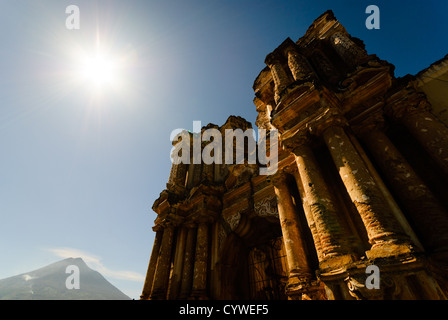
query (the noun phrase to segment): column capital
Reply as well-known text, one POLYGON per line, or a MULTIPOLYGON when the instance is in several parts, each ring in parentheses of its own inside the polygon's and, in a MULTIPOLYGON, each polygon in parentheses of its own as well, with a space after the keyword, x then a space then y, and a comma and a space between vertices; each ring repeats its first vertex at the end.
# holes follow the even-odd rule
POLYGON ((404 117, 410 114, 414 114, 431 110, 431 106, 426 97, 424 93, 418 92, 412 88, 403 88, 403 89, 393 94, 387 98, 386 103, 384 110, 386 113, 394 118, 399 119, 404 117))
POLYGON ((276 173, 270 176, 270 180, 273 185, 278 188, 283 186, 286 185, 286 180, 287 178, 286 173, 283 169, 279 169, 276 173))
POLYGON ((385 127, 386 127, 385 122, 385 120, 382 111, 377 111, 375 112, 370 114, 368 118, 351 125, 351 127, 355 133, 359 135, 360 136, 362 136, 369 133, 373 131, 384 131, 385 127))
POLYGON ((280 58, 278 54, 279 53, 273 52, 266 56, 265 61, 264 61, 267 66, 271 67, 271 66, 280 62, 280 58))
POLYGON ((285 139, 282 139, 281 142, 282 147, 291 152, 295 154, 297 153, 297 149, 304 145, 309 145, 311 142, 311 138, 308 130, 304 130, 302 131, 296 132, 293 136, 285 139))
POLYGON ((346 119, 337 109, 331 107, 326 109, 324 113, 313 120, 308 124, 309 129, 312 135, 321 136, 328 128, 333 127, 345 127, 349 125, 348 121, 346 119))

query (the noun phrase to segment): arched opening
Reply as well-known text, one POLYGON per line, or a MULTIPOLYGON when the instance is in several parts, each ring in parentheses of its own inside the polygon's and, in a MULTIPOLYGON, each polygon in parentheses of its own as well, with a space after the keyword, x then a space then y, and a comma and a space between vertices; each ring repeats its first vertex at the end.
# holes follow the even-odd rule
POLYGON ((247 218, 240 221, 240 226, 227 236, 221 252, 221 286, 220 299, 230 299, 273 300, 286 299, 284 288, 288 279, 288 275, 286 258, 280 226, 278 223, 273 223, 264 218, 258 217, 247 218), (237 235, 238 229, 246 231, 241 235, 237 235), (250 227, 244 226, 241 229, 241 224, 250 224, 250 227))

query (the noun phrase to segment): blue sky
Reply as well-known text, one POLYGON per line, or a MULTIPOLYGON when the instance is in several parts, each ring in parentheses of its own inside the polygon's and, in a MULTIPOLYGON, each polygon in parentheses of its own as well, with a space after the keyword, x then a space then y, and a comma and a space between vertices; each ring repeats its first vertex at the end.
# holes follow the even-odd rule
POLYGON ((264 58, 288 37, 295 40, 302 36, 314 19, 330 8, 350 33, 365 42, 367 51, 395 64, 397 76, 416 73, 448 53, 447 1, 273 1, 269 0, 105 1, 18 0, 1 2, 0 37, 0 253, 0 279, 35 269, 68 256, 80 256, 133 299, 140 295, 154 237, 152 229, 155 216, 150 207, 165 186, 170 170, 170 132, 177 128, 192 129, 193 120, 222 125, 229 115, 240 115, 254 124, 256 118, 252 87, 253 81, 264 66, 264 58), (119 77, 120 85, 94 89, 92 83, 73 80, 73 70, 79 67, 79 52, 93 52, 98 42, 120 64, 119 77), (381 9, 381 30, 367 30, 365 9, 372 3, 381 9), (73 3, 80 8, 80 30, 67 30, 65 8, 73 3))

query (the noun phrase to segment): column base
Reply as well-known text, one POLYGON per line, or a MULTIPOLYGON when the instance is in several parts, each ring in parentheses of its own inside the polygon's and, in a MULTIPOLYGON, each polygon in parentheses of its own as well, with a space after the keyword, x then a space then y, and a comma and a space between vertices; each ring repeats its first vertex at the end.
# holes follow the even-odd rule
POLYGON ((165 300, 167 299, 166 292, 153 292, 150 296, 149 300, 165 300))
POLYGON ((383 242, 380 242, 373 245, 370 250, 366 251, 366 255, 368 259, 384 258, 388 257, 395 256, 410 254, 414 253, 413 246, 408 243, 398 243, 391 241, 387 241, 383 242))
POLYGON ((325 259, 319 263, 319 269, 323 272, 334 269, 337 269, 343 266, 346 266, 356 261, 357 260, 355 256, 350 254, 344 254, 346 255, 341 255, 331 256, 327 258, 323 258, 325 259))
POLYGON ((324 289, 320 281, 316 280, 311 280, 311 275, 294 275, 289 277, 288 283, 285 289, 286 294, 289 300, 326 300, 325 293, 324 289))

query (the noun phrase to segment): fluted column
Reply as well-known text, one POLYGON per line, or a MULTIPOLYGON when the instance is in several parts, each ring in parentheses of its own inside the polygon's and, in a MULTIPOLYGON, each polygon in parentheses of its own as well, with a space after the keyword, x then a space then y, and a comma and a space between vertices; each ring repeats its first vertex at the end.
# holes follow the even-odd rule
POLYGON ((187 232, 185 250, 182 273, 180 294, 179 297, 181 299, 186 299, 190 296, 192 284, 193 276, 193 269, 195 248, 196 230, 196 226, 189 226, 187 232))
POLYGON ((207 299, 207 287, 208 247, 208 224, 205 222, 199 222, 197 230, 197 236, 195 258, 193 274, 193 278, 192 291, 191 296, 198 299, 207 299))
POLYGON ((140 299, 144 300, 149 299, 151 292, 155 272, 159 255, 160 248, 162 237, 162 231, 160 230, 156 232, 156 233, 151 254, 147 271, 145 280, 144 285, 140 299))
POLYGON ((380 166, 391 186, 407 210, 414 225, 424 242, 426 248, 432 251, 448 250, 448 213, 398 150, 389 139, 384 132, 377 128, 370 128, 361 135, 362 141, 366 144, 370 152, 375 159, 376 163, 380 166))
POLYGON ((289 279, 287 287, 287 293, 291 292, 294 295, 308 285, 311 280, 312 271, 308 262, 304 239, 302 237, 300 222, 286 180, 286 176, 282 173, 278 173, 273 179, 274 189, 277 197, 277 201, 280 223, 282 231, 288 265, 289 279))
POLYGON ((322 260, 320 260, 321 269, 333 266, 338 266, 352 262, 355 256, 352 249, 353 244, 349 243, 350 240, 354 241, 349 234, 341 224, 338 218, 338 213, 335 206, 333 198, 328 188, 317 164, 312 151, 307 145, 301 144, 294 149, 300 180, 296 183, 300 183, 305 194, 306 204, 309 208, 312 215, 313 220, 316 225, 316 229, 320 243, 322 254, 322 260))
POLYGON ((359 155, 343 128, 336 125, 331 125, 323 131, 323 137, 348 193, 358 212, 366 228, 367 234, 372 247, 367 253, 369 258, 373 258, 391 254, 396 255, 410 253, 409 237, 404 232, 399 224, 381 191, 375 182, 365 163, 359 155))
POLYGON ((171 254, 173 242, 174 226, 169 225, 164 228, 163 233, 159 256, 153 282, 152 292, 151 293, 150 298, 155 300, 158 299, 166 299, 166 297, 169 279, 169 275, 171 267, 171 254))

